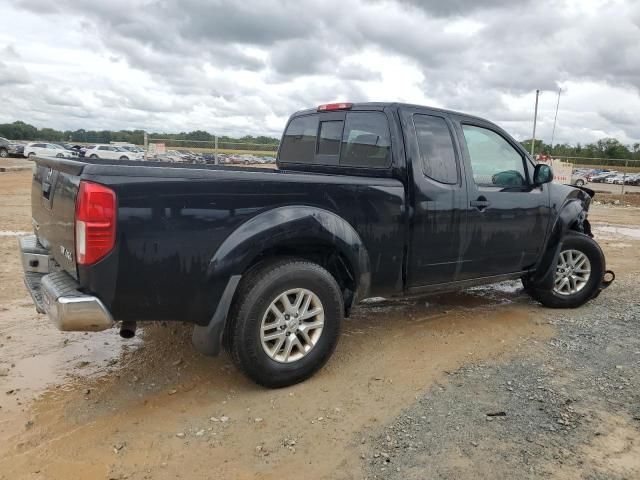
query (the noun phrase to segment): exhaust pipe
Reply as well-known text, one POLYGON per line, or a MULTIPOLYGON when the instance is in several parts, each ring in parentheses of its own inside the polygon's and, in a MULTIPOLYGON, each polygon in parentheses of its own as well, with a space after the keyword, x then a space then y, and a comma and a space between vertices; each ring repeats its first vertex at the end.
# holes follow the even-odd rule
POLYGON ((136 332, 136 322, 134 321, 123 321, 120 328, 120 332, 119 333, 122 338, 129 339, 134 337, 136 332))

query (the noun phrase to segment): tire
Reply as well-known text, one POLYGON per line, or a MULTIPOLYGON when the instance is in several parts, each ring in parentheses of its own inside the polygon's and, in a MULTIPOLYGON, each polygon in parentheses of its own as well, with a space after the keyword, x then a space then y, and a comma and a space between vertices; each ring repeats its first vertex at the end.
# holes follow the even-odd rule
POLYGON ((56 158, 62 158, 64 157, 63 154, 58 154, 57 153, 56 158))
POLYGON ((33 152, 30 152, 28 155, 28 158, 32 159, 37 155, 33 152))
POLYGON ((585 182, 583 180, 579 179, 575 182, 576 187, 577 186, 584 186, 585 182))
POLYGON ((317 264, 302 260, 288 258, 260 265, 243 278, 231 309, 225 343, 236 366, 253 381, 265 387, 278 388, 296 384, 310 377, 326 363, 337 345, 344 309, 341 291, 333 276, 317 264), (287 322, 287 326, 269 327, 279 322, 271 309, 272 305, 284 315, 284 304, 279 301, 285 292, 289 292, 288 298, 294 305, 300 291, 308 293, 303 298, 299 312, 302 318, 307 297, 309 297, 308 313, 321 309, 320 313, 306 320, 295 318, 293 309, 287 320, 281 315, 281 324, 287 322), (308 341, 304 339, 301 328, 296 328, 297 323, 301 325, 316 325, 315 330, 305 330, 308 341), (286 348, 290 343, 296 345, 291 348, 287 359, 286 348), (317 325, 320 321, 324 322, 321 329, 317 325), (304 352, 298 345, 309 348, 304 352))
POLYGON ((121 156, 119 159, 119 160, 124 161, 128 161, 129 159, 129 158, 125 156, 121 156))
POLYGON ((94 154, 91 154, 89 158, 94 159, 100 158, 97 156, 99 155, 94 154))
POLYGON ((7 158, 9 155, 8 150, 4 148, 0 148, 0 158, 7 158))
POLYGON ((602 251, 596 241, 587 235, 571 232, 563 239, 554 280, 554 286, 549 289, 532 286, 528 282, 523 280, 523 284, 527 292, 546 307, 553 308, 577 308, 598 294, 605 270, 605 260, 602 251), (573 259, 580 268, 570 267, 573 259), (568 283, 564 281, 563 276, 570 272, 567 278, 568 283), (589 270, 588 276, 583 272, 588 268, 589 270), (582 262, 582 257, 586 257, 587 262, 582 262), (567 259, 567 264, 562 260, 567 259))

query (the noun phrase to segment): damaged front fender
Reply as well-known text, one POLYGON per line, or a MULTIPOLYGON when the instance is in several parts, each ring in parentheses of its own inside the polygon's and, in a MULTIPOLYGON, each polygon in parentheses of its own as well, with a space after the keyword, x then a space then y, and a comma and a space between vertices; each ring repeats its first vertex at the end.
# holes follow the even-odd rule
POLYGON ((544 288, 553 288, 555 268, 562 244, 562 240, 570 230, 585 234, 593 238, 590 224, 587 218, 588 211, 591 201, 595 194, 592 190, 582 187, 573 187, 556 184, 550 184, 551 192, 551 203, 552 221, 540 259, 534 272, 528 280, 533 286, 544 288))

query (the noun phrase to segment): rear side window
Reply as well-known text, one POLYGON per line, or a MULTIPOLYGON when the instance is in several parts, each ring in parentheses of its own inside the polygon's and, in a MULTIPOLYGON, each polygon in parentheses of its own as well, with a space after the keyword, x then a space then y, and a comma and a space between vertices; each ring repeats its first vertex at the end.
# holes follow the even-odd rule
POLYGON ((320 124, 320 133, 318 141, 318 149, 317 153, 320 155, 339 155, 340 151, 340 145, 342 137, 344 122, 340 120, 338 121, 322 121, 320 124))
POLYGON ((435 181, 446 184, 454 184, 458 183, 458 171, 455 152, 452 138, 450 130, 444 118, 420 114, 413 117, 420 157, 424 174, 435 181))
POLYGON ((319 119, 317 115, 307 115, 309 116, 296 117, 290 122, 284 135, 280 149, 280 160, 284 162, 299 163, 315 163, 316 145, 319 119))
POLYGON ((347 166, 380 168, 389 166, 391 146, 389 127, 386 115, 379 112, 350 112, 346 114, 340 158, 340 166, 347 166))

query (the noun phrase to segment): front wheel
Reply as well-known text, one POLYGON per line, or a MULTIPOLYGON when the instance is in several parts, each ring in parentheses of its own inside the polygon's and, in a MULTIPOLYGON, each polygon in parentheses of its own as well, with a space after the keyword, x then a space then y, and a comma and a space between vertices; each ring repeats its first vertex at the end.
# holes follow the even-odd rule
POLYGON ((95 154, 91 154, 89 158, 93 159, 97 159, 98 157, 99 156, 95 154))
POLYGON ((603 253, 596 241, 587 235, 571 232, 563 240, 554 275, 553 288, 542 288, 531 285, 527 282, 523 281, 526 291, 535 299, 547 307, 554 308, 577 308, 596 296, 600 288, 605 270, 605 261, 603 253))
POLYGON ((128 161, 129 159, 129 158, 125 156, 121 156, 119 159, 119 160, 124 161, 128 161))
POLYGON ((304 260, 286 259, 262 265, 251 272, 243 279, 230 315, 226 343, 234 362, 250 379, 264 386, 274 388, 287 386, 303 381, 312 375, 325 364, 334 350, 337 343, 344 310, 341 291, 334 277, 321 266, 304 260))
POLYGON ((583 180, 579 179, 575 182, 576 187, 577 186, 584 186, 585 182, 583 180))
POLYGON ((0 148, 0 158, 7 158, 9 156, 8 151, 8 150, 4 148, 0 148))

